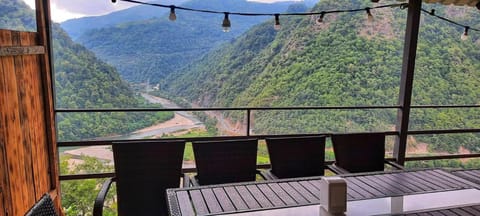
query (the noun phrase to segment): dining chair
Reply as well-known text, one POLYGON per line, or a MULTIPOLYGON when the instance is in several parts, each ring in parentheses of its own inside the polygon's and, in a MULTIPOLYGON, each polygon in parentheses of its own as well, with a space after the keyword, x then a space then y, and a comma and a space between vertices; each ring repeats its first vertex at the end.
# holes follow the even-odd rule
POLYGON ((271 169, 265 172, 265 176, 270 179, 315 176, 320 176, 324 175, 325 149, 325 144, 326 136, 304 136, 302 137, 289 137, 267 138, 265 139, 271 164, 271 169))
POLYGON ((58 214, 55 208, 55 206, 52 199, 48 193, 46 193, 41 197, 39 201, 37 201, 33 207, 24 215, 26 216, 57 216, 58 214))
POLYGON ((354 133, 350 134, 333 134, 331 138, 335 157, 335 163, 331 166, 328 167, 336 173, 353 173, 364 172, 383 171, 386 162, 396 169, 402 169, 403 167, 393 162, 385 160, 385 133, 354 133))
POLYGON ((257 139, 237 139, 233 140, 207 141, 196 141, 192 142, 197 172, 197 174, 191 178, 191 184, 196 186, 201 185, 205 185, 226 183, 250 181, 256 181, 256 175, 260 173, 256 169, 256 165, 258 141, 257 139))
POLYGON ((166 205, 166 188, 178 188, 180 184, 182 164, 185 145, 185 141, 125 141, 112 144, 114 159, 115 177, 107 180, 103 185, 95 201, 93 216, 101 216, 106 196, 112 182, 116 182, 117 202, 118 215, 168 215, 168 209, 166 205))

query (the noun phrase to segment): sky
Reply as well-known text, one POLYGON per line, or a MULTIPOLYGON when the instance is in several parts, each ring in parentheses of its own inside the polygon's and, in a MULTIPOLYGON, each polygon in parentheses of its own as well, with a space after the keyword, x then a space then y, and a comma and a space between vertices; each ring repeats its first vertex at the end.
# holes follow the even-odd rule
MULTIPOLYGON (((52 15, 52 20, 56 22, 62 22, 69 19, 82 17, 85 16, 90 16, 103 15, 118 10, 120 10, 137 5, 135 4, 119 1, 115 4, 112 4, 110 0, 50 0, 51 11, 52 15)), ((246 0, 249 1, 254 1, 258 2, 269 3, 283 1, 289 1, 287 0, 246 0)), ((33 9, 35 0, 22 0, 26 3, 33 9)))

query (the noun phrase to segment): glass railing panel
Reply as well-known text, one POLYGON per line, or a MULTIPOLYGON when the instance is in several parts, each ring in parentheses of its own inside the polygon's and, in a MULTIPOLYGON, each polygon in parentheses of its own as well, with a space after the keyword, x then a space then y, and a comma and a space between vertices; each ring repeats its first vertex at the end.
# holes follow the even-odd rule
POLYGON ((299 134, 339 133, 372 132, 395 131, 395 127, 396 109, 383 109, 349 110, 328 109, 324 110, 258 110, 252 111, 251 132, 252 135, 276 135, 299 134))
MULTIPOLYGON (((439 134, 417 135, 413 135, 408 137, 407 149, 406 154, 407 157, 424 156, 440 156, 444 155, 467 154, 473 154, 480 153, 480 133, 456 133, 454 134, 439 134)), ((465 162, 471 159, 461 159, 465 162)))
POLYGON ((440 130, 463 129, 480 129, 480 107, 475 107, 471 108, 415 108, 411 109, 410 120, 409 126, 410 130, 440 130))

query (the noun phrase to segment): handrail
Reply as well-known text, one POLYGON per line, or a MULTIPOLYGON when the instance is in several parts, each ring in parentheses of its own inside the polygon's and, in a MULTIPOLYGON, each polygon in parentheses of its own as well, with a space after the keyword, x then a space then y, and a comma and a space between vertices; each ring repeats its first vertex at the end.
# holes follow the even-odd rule
POLYGON ((391 106, 309 106, 287 107, 213 107, 191 108, 79 108, 81 109, 59 108, 55 109, 55 112, 62 113, 95 112, 147 112, 170 111, 241 111, 264 110, 346 110, 369 109, 396 109, 401 107, 397 105, 391 106))

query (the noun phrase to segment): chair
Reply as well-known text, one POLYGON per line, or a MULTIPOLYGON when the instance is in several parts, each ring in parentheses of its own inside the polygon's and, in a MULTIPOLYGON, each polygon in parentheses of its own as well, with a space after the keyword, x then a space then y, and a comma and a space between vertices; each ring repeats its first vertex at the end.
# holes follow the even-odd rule
POLYGON ((53 201, 48 193, 45 193, 40 199, 25 215, 26 216, 56 216, 58 215, 54 204, 53 201))
POLYGON ((271 164, 271 169, 265 173, 265 176, 270 179, 283 178, 304 177, 309 176, 319 176, 324 175, 325 149, 325 136, 306 136, 304 137, 294 137, 272 138, 265 138, 266 142, 271 164))
POLYGON ((97 197, 94 207, 94 216, 101 216, 106 195, 112 182, 116 182, 116 186, 118 206, 118 215, 168 215, 166 203, 166 188, 178 188, 180 184, 181 170, 185 145, 185 141, 128 141, 126 142, 113 143, 113 150, 115 166, 115 177, 105 182, 97 197))
POLYGON ((388 163, 397 169, 401 169, 404 167, 389 161, 385 160, 385 133, 358 133, 356 134, 335 134, 331 136, 336 161, 334 165, 329 167, 332 170, 337 173, 354 173, 363 172, 384 171, 384 163, 388 163))
POLYGON ((192 143, 197 171, 197 175, 190 180, 193 185, 203 185, 227 183, 237 182, 252 181, 256 181, 256 174, 260 174, 256 169, 256 164, 258 141, 257 139, 238 139, 236 140, 208 141, 194 141, 192 143))

